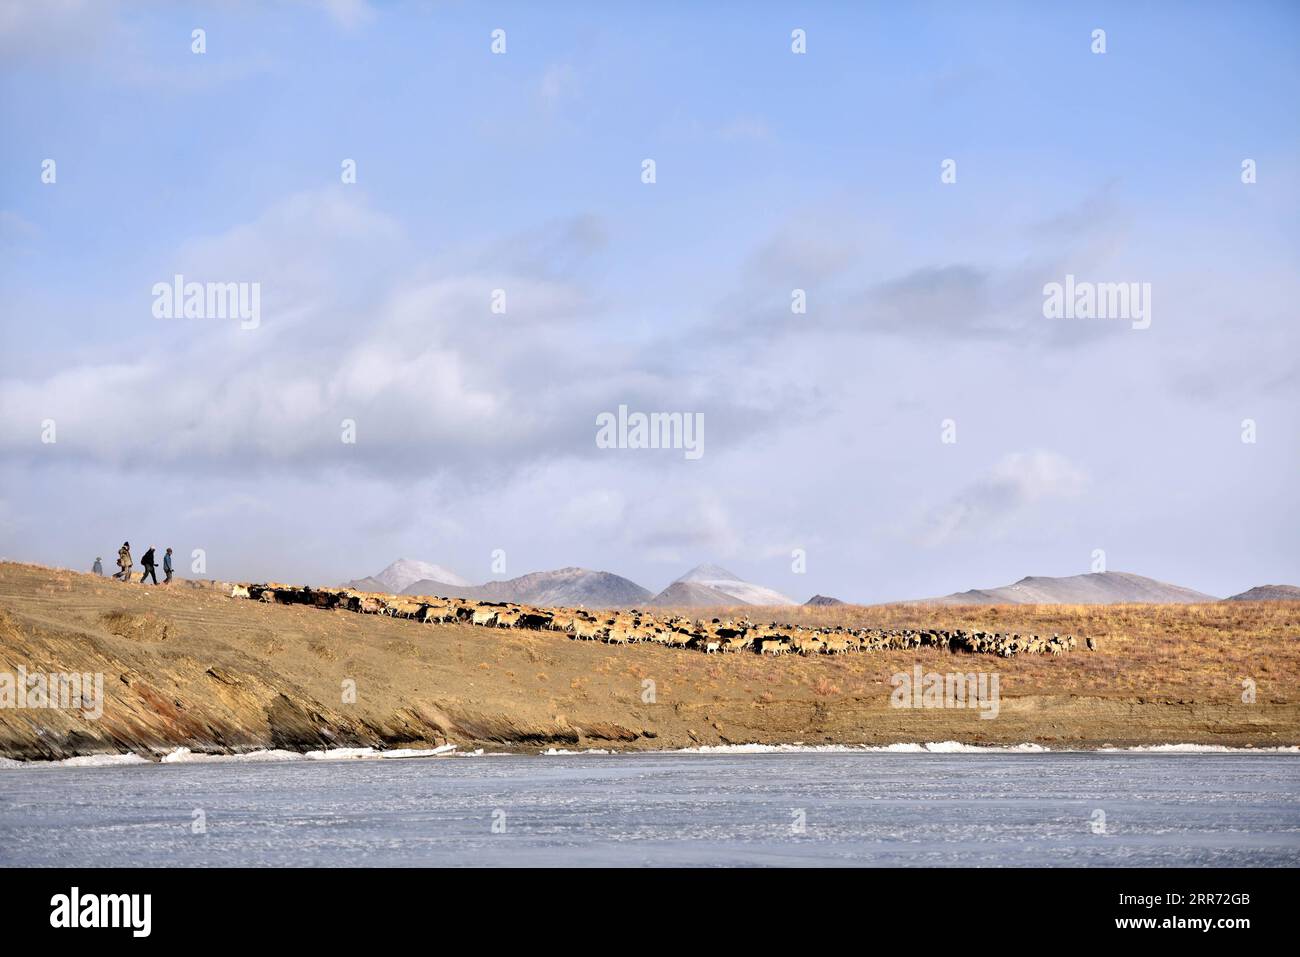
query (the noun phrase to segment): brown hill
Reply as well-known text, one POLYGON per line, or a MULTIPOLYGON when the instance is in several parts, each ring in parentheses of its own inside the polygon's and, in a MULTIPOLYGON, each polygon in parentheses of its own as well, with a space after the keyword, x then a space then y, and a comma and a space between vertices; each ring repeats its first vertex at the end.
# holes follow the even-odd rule
POLYGON ((707 654, 644 644, 621 646, 573 640, 561 632, 523 632, 458 624, 422 624, 379 616, 236 599, 212 587, 155 587, 29 565, 0 562, 0 679, 0 696, 19 671, 99 673, 105 693, 102 717, 90 719, 79 710, 0 707, 0 757, 39 758, 132 751, 153 756, 178 746, 213 753, 269 748, 482 746, 535 752, 545 747, 649 749, 750 742, 872 744, 949 741, 1078 747, 1186 742, 1238 745, 1300 745, 1300 644, 1294 641, 1295 603, 1227 602, 1186 610, 1178 606, 1118 606, 1114 608, 937 609, 923 606, 792 608, 777 613, 799 622, 888 628, 950 626, 1097 637, 1098 651, 996 659, 1003 697, 998 720, 981 720, 976 710, 891 708, 892 676, 920 666, 939 673, 983 667, 971 657, 928 648, 830 656, 707 654), (1258 680, 1257 702, 1243 705, 1240 680, 1244 674, 1258 680))
POLYGON ((733 596, 710 586, 691 582, 678 581, 671 584, 647 603, 651 607, 676 608, 726 608, 745 604, 733 596))
POLYGON ((1262 586, 1256 586, 1242 593, 1232 596, 1224 601, 1300 601, 1300 587, 1289 585, 1266 585, 1262 586))
POLYGON ((571 567, 555 570, 530 573, 513 579, 488 582, 482 585, 457 587, 440 581, 417 581, 400 590, 401 594, 416 596, 460 597, 488 601, 506 601, 529 605, 601 608, 623 608, 645 603, 652 597, 650 591, 623 577, 607 572, 571 567))
POLYGON ((923 603, 949 605, 998 604, 1115 604, 1134 603, 1157 604, 1214 602, 1218 598, 1189 589, 1126 572, 1103 572, 1056 578, 1031 575, 1011 585, 985 589, 976 589, 927 600, 923 603))

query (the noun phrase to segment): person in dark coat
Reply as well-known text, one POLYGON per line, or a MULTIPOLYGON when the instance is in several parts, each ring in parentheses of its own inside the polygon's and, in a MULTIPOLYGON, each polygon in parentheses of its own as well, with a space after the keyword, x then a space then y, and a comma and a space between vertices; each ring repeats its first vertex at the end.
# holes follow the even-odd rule
POLYGON ((94 562, 92 570, 93 574, 101 576, 103 575, 102 557, 97 557, 94 562))
POLYGON ((157 585, 158 581, 156 577, 154 548, 151 545, 142 557, 141 562, 143 570, 140 582, 144 583, 146 578, 152 578, 154 584, 157 585))

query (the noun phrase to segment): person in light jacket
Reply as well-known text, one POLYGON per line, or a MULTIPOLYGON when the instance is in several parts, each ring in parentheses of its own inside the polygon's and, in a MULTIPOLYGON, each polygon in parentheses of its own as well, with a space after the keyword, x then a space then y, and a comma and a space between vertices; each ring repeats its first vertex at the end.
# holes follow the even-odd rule
POLYGON ((119 550, 117 563, 120 571, 112 577, 125 581, 129 581, 131 570, 133 563, 131 555, 129 542, 125 542, 119 550))
POLYGON ((173 575, 173 552, 172 548, 168 547, 163 558, 163 567, 165 574, 165 578, 162 584, 167 584, 171 582, 173 575))

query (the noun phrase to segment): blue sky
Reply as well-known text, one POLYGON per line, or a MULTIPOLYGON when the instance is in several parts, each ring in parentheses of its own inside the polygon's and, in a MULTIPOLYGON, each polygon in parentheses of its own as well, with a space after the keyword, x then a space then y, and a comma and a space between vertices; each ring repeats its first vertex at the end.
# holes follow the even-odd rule
POLYGON ((8 4, 0 18, 0 283, 5 304, 0 332, 0 555, 81 567, 128 536, 208 551, 211 575, 331 581, 372 572, 399 555, 429 559, 483 580, 492 548, 507 550, 510 574, 574 563, 614 570, 656 589, 696 562, 715 561, 802 599, 816 591, 864 601, 917 596, 1089 569, 1093 549, 1105 548, 1109 565, 1224 595, 1266 581, 1300 582, 1297 504, 1297 180, 1300 11, 1292 4, 708 4, 213 3, 86 3, 8 4), (595 450, 593 417, 620 404, 705 412, 708 450, 702 461, 595 450), (262 284, 265 321, 252 333, 219 323, 160 323, 149 315, 151 285, 174 275, 262 284), (1051 324, 1041 316, 1041 286, 1065 275, 1153 284, 1153 326, 1051 324), (360 422, 356 447, 338 447, 339 417, 360 422), (507 317, 482 308, 491 288, 508 290, 507 317), (808 290, 807 317, 787 308, 794 287, 808 290), (939 422, 957 420, 958 443, 940 445, 939 422), (793 28, 807 30, 808 54, 789 52, 793 28), (808 574, 791 572, 791 549, 808 551, 808 574), (339 182, 342 159, 357 160, 357 184, 339 182), (42 159, 57 159, 57 184, 40 182, 42 159), (507 54, 489 53, 494 28, 507 30, 507 54), (1258 162, 1258 183, 1240 182, 1242 159, 1258 162), (943 159, 958 161, 957 183, 939 182, 943 159), (39 442, 44 419, 59 423, 58 443, 39 442), (1240 442, 1242 419, 1258 422, 1258 442, 1240 442), (190 52, 193 28, 206 29, 207 53, 190 52), (658 163, 653 187, 638 178, 645 157, 658 163), (1089 51, 1095 28, 1106 30, 1107 53, 1089 51))

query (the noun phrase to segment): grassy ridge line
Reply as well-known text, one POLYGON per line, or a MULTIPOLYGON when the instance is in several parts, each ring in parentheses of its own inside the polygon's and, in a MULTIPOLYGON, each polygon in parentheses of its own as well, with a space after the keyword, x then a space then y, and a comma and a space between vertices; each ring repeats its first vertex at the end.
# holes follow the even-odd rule
MULTIPOLYGON (((75 712, 0 709, 0 756, 36 759, 131 751, 148 755, 178 747, 220 753, 275 747, 299 751, 339 746, 428 747, 444 743, 534 752, 544 747, 658 749, 729 743, 886 744, 951 740, 974 744, 1038 743, 1054 748, 1188 743, 1251 746, 1300 745, 1300 603, 1227 605, 945 609, 944 616, 964 626, 1097 634, 1099 651, 1059 656, 969 657, 929 648, 850 655, 787 656, 773 663, 752 655, 685 654, 647 643, 619 647, 571 640, 561 633, 439 624, 423 627, 377 615, 323 614, 314 609, 237 600, 210 587, 146 587, 36 566, 0 562, 0 669, 103 672, 107 697, 104 716, 93 723, 75 712), (974 711, 891 708, 891 676, 919 665, 931 672, 993 669, 1001 678, 1002 711, 996 720, 981 720, 974 711), (1243 676, 1259 686, 1255 703, 1242 702, 1243 676), (340 701, 343 681, 356 683, 356 702, 340 701), (653 682, 655 700, 644 700, 646 682, 653 682)), ((891 627, 928 620, 934 609, 851 607, 788 611, 797 622, 891 627)))

